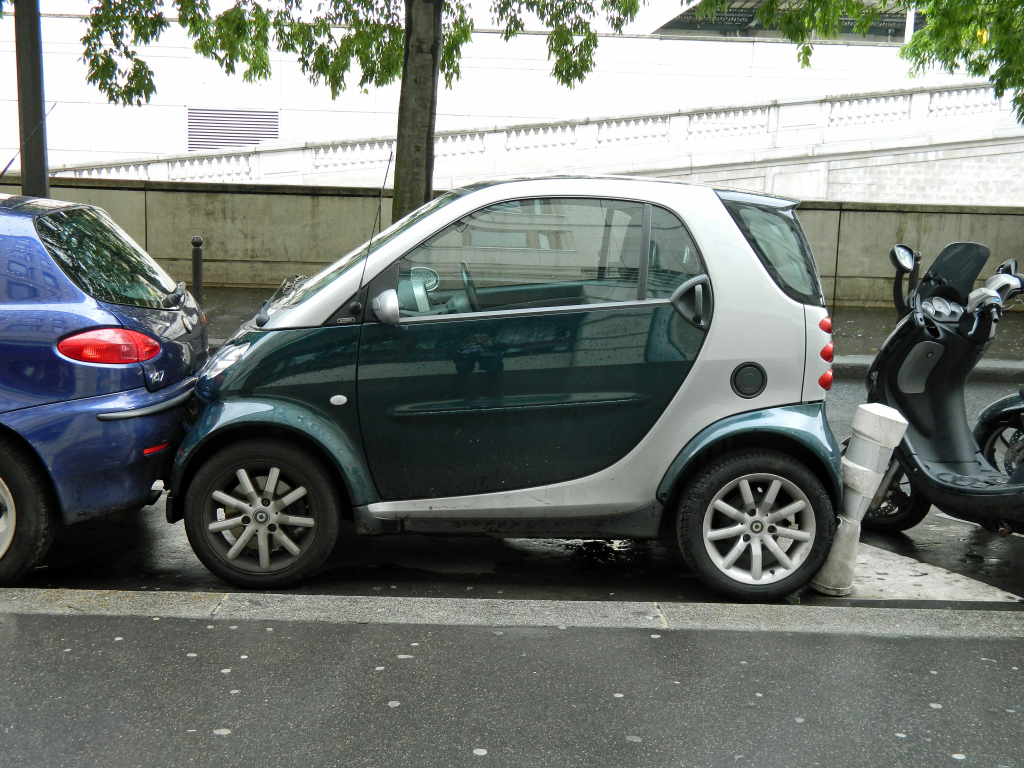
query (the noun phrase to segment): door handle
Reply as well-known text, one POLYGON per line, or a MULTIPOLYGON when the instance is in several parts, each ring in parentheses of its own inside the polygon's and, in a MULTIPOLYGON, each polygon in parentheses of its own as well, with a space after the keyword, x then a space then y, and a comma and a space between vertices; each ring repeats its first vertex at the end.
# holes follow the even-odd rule
POLYGON ((709 326, 713 308, 713 297, 709 277, 705 274, 696 276, 686 281, 676 289, 670 298, 670 302, 677 312, 686 320, 694 326, 705 331, 709 326))
POLYGON ((397 293, 395 289, 387 289, 372 300, 372 308, 377 318, 382 322, 389 325, 398 325, 400 318, 400 305, 397 293))

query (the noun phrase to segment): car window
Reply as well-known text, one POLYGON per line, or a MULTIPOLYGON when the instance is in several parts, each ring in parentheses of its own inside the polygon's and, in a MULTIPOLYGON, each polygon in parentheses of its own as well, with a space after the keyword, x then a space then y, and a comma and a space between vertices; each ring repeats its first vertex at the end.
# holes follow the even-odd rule
POLYGON ((791 209, 783 209, 751 202, 738 196, 727 197, 720 194, 724 203, 759 258, 773 279, 785 293, 796 301, 807 304, 822 305, 823 301, 816 265, 805 237, 791 209))
POLYGON ((375 252, 399 235, 440 208, 458 199, 466 193, 466 189, 458 189, 446 193, 413 211, 324 269, 313 276, 280 302, 280 306, 293 306, 300 304, 332 283, 355 266, 362 264, 363 259, 369 255, 371 250, 375 252))
POLYGON ((175 289, 175 283, 161 267, 102 211, 89 208, 74 208, 55 211, 36 218, 36 230, 44 246, 62 271, 83 291, 98 300, 116 304, 155 308, 161 308, 165 297, 175 289))
POLYGON ((704 273, 705 269, 696 245, 684 224, 675 215, 660 207, 652 206, 651 237, 651 258, 647 286, 647 298, 669 298, 678 286, 690 278, 704 273))
POLYGON ((475 212, 449 226, 405 256, 399 263, 398 297, 403 316, 409 316, 627 302, 647 297, 665 298, 686 278, 702 271, 698 253, 681 221, 659 207, 652 211, 650 252, 645 296, 641 295, 644 204, 632 201, 570 198, 542 198, 503 202, 475 212))

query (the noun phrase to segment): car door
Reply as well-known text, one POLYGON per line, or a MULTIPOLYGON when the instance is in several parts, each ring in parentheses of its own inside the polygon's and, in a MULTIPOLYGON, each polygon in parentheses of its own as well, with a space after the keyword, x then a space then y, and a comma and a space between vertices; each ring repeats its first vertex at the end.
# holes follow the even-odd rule
POLYGON ((683 222, 667 209, 635 201, 589 198, 539 198, 507 201, 478 210, 454 223, 409 252, 370 283, 370 299, 394 289, 400 307, 398 324, 386 324, 370 312, 361 333, 357 375, 359 419, 368 463, 382 500, 430 499, 542 486, 589 475, 619 461, 649 432, 693 366, 710 322, 689 322, 667 301, 678 286, 705 271, 699 253, 683 222))

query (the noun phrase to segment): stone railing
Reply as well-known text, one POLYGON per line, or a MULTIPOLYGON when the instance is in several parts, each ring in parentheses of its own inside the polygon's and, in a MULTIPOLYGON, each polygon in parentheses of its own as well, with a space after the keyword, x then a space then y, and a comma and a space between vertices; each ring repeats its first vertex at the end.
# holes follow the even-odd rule
MULTIPOLYGON (((858 152, 920 146, 924 148, 959 142, 970 136, 1016 135, 1017 125, 1008 94, 999 100, 989 84, 967 83, 957 86, 786 101, 722 108, 688 110, 670 114, 637 115, 455 132, 439 132, 435 138, 435 186, 442 187, 480 179, 551 173, 652 173, 658 175, 713 172, 715 168, 770 161, 779 165, 858 152)), ((378 186, 396 145, 392 137, 324 143, 268 144, 222 151, 55 169, 57 175, 90 178, 366 186, 378 186)))
POLYGON ((869 124, 909 119, 910 114, 911 96, 907 95, 841 100, 829 102, 829 126, 836 126, 869 124))

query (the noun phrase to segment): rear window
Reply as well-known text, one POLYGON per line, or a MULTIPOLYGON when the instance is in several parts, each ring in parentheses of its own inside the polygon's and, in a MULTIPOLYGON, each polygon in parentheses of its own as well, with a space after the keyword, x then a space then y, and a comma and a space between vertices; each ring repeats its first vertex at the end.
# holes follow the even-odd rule
POLYGON ((719 193, 723 202, 772 278, 789 297, 803 304, 824 305, 817 269, 809 246, 791 208, 778 207, 778 201, 766 197, 762 203, 753 195, 719 193))
POLYGON ((59 210, 36 218, 36 230, 44 246, 66 276, 82 290, 97 300, 117 304, 161 309, 165 296, 175 289, 175 283, 164 270, 103 212, 88 207, 59 210))

